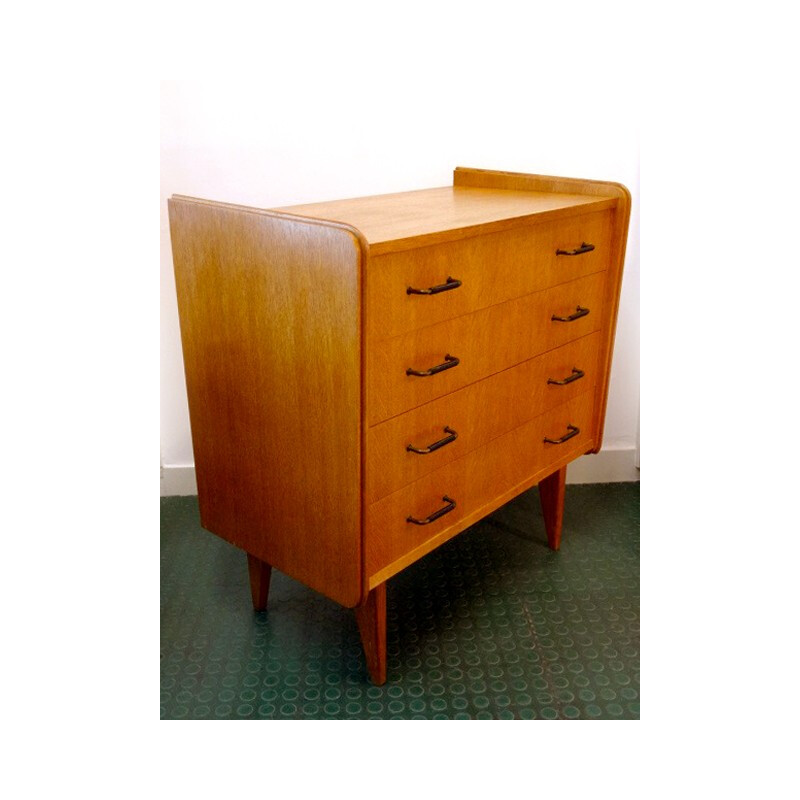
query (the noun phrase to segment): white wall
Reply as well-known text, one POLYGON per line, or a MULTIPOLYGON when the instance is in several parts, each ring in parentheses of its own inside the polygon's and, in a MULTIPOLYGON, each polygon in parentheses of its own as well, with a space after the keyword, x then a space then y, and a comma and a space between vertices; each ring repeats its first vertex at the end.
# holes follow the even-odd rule
POLYGON ((564 83, 531 82, 524 73, 498 82, 489 80, 490 72, 476 70, 471 80, 452 81, 413 72, 413 63, 393 81, 361 69, 357 88, 338 86, 324 79, 324 68, 316 63, 314 76, 307 72, 288 80, 214 83, 170 82, 162 83, 161 190, 161 414, 162 494, 193 492, 192 453, 165 200, 174 193, 262 207, 266 207, 450 185, 455 165, 618 181, 630 188, 633 204, 604 440, 605 457, 585 457, 571 467, 571 482, 637 479, 634 465, 639 405, 639 152, 637 123, 623 94, 610 92, 610 83, 602 74, 583 76, 575 92, 565 91, 564 83))

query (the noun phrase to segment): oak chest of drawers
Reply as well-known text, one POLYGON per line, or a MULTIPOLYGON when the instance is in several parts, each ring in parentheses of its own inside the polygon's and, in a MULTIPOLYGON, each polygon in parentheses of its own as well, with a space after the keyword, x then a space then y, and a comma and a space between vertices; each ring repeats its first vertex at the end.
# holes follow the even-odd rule
POLYGON ((265 609, 272 566, 356 612, 371 678, 378 684, 386 680, 386 580, 534 484, 539 484, 549 544, 558 549, 567 463, 600 448, 630 206, 630 193, 620 184, 458 168, 451 187, 263 211, 174 195, 168 204, 202 526, 247 552, 254 607, 265 609))

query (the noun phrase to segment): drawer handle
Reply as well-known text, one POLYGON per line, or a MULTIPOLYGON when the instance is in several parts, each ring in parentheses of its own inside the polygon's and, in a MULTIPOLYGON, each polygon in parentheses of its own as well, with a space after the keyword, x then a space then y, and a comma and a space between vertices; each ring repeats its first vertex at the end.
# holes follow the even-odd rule
POLYGON ((570 322, 576 320, 589 314, 590 310, 587 308, 582 308, 581 306, 577 306, 576 312, 567 317, 560 317, 552 314, 551 321, 570 322))
POLYGON ((420 289, 409 287, 407 289, 407 294, 431 295, 455 289, 462 285, 461 281, 448 276, 445 283, 425 289, 420 289))
POLYGON ((589 252, 593 251, 596 247, 594 245, 584 242, 583 242, 580 247, 570 251, 558 249, 556 251, 556 255, 575 256, 589 252))
POLYGON ((569 377, 561 380, 548 379, 547 383, 557 385, 565 385, 571 383, 584 377, 585 376, 585 372, 577 368, 573 368, 572 373, 569 377))
POLYGON ((449 435, 424 448, 418 448, 410 444, 406 446, 407 451, 419 454, 428 454, 456 440, 458 435, 457 432, 446 426, 443 431, 449 435))
POLYGON ((407 517, 406 522, 418 525, 426 525, 435 521, 444 515, 452 511, 456 506, 456 501, 446 495, 442 499, 447 505, 432 514, 426 518, 421 520, 415 518, 411 516, 407 517))
POLYGON ((443 363, 424 371, 419 371, 409 368, 405 371, 408 376, 415 376, 424 377, 433 375, 456 366, 460 363, 459 359, 448 354, 447 354, 443 363))
POLYGON ((560 444, 565 442, 572 438, 580 433, 579 428, 568 423, 567 427, 569 432, 557 440, 550 439, 546 437, 544 439, 544 443, 556 444, 560 444))

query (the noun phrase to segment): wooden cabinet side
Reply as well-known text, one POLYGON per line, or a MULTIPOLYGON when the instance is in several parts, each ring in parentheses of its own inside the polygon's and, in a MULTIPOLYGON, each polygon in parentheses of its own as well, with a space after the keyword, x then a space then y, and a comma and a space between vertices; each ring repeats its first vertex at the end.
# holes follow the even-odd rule
POLYGON ((353 607, 362 600, 361 483, 361 286, 362 248, 356 232, 346 226, 175 196, 168 203, 188 399, 202 524, 205 528, 345 606, 353 607))

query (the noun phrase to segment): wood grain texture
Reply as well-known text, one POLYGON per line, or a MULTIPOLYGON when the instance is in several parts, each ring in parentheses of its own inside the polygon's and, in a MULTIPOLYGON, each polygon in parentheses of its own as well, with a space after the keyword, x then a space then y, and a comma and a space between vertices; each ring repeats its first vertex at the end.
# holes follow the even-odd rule
POLYGON ((386 613, 386 583, 378 585, 369 592, 364 602, 355 609, 357 622, 359 629, 368 669, 372 682, 379 686, 386 682, 387 674, 387 636, 386 613))
POLYGON ((311 223, 274 214, 177 197, 168 204, 202 526, 347 607, 357 605, 362 598, 361 539, 361 375, 360 298, 361 245, 355 233, 340 226, 311 223))
POLYGON ((605 292, 605 272, 583 278, 384 341, 371 346, 367 354, 367 404, 368 424, 373 425, 528 359, 602 328, 604 317, 602 303, 605 292), (428 377, 408 376, 407 368, 423 371, 444 362, 447 354, 460 358, 460 363, 455 367, 428 377), (552 315, 571 315, 579 305, 590 310, 588 315, 571 322, 553 322, 552 315))
POLYGON ((548 543, 551 549, 558 550, 560 546, 561 535, 563 523, 567 466, 563 466, 539 482, 539 491, 548 543))
POLYGON ((595 180, 560 177, 462 167, 455 167, 453 175, 453 186, 463 188, 477 188, 510 191, 528 191, 536 193, 550 193, 576 195, 586 197, 621 198, 628 190, 619 183, 595 180))
POLYGON ((622 278, 628 234, 631 200, 629 191, 620 185, 621 193, 617 208, 614 213, 613 235, 611 241, 611 255, 604 301, 606 319, 604 329, 604 345, 601 351, 602 366, 601 379, 597 387, 598 401, 595 408, 597 437, 593 452, 598 453, 602 445, 606 414, 612 361, 621 293, 622 278))
POLYGON ((613 212, 605 211, 579 215, 558 221, 523 225, 514 229, 411 250, 371 257, 366 277, 366 300, 370 322, 365 333, 369 343, 379 341, 604 270, 609 264, 613 212), (450 276, 462 282, 456 289, 430 295, 408 294, 407 288, 423 289, 444 284, 450 276), (595 249, 575 257, 556 255, 558 249, 573 250, 585 242, 591 243, 595 249))
POLYGON ((591 389, 598 380, 596 365, 601 333, 594 333, 468 386, 368 429, 366 441, 366 474, 365 503, 370 504, 519 426, 548 410, 591 389), (458 433, 455 440, 427 454, 419 454, 406 449, 409 444, 422 448, 447 436, 445 427, 458 433), (584 376, 568 384, 560 385, 548 382, 572 377, 574 368, 581 370, 584 376))
POLYGON ((456 460, 370 505, 366 512, 365 562, 371 585, 379 583, 444 542, 566 463, 584 453, 593 443, 592 421, 595 392, 588 391, 456 460), (444 496, 452 498, 458 503, 454 510, 428 525, 420 526, 407 522, 409 515, 422 520, 444 505, 444 496), (580 432, 562 445, 544 444, 544 437, 556 439, 568 432, 568 425, 575 425, 580 432))
POLYGON ((556 193, 549 191, 497 191, 493 189, 453 186, 376 196, 284 207, 275 210, 284 213, 344 223, 358 229, 367 243, 371 255, 393 252, 513 228, 524 222, 542 222, 596 210, 615 207, 613 196, 589 195, 585 193, 556 193))
POLYGON ((631 197, 619 183, 457 168, 451 187, 298 206, 269 211, 176 196, 168 203, 202 525, 247 551, 254 608, 266 607, 272 565, 355 611, 371 676, 377 685, 386 681, 386 579, 538 482, 549 542, 559 547, 567 463, 601 444, 631 197), (408 286, 437 286, 451 276, 463 281, 458 290, 429 296, 408 295, 408 286), (423 379, 406 375, 406 368, 427 369, 442 362, 447 353, 462 359, 457 367, 423 379), (427 446, 443 436, 445 427, 458 430, 456 441, 423 456, 407 452, 406 445, 427 446), (407 517, 423 519, 442 507, 444 496, 457 501, 453 510, 425 525, 412 525, 407 517), (552 322, 551 315, 569 316, 580 304, 592 312, 570 323, 552 322), (586 240, 596 247, 581 256, 556 256, 555 249, 577 249, 586 240), (568 378, 577 367, 585 376, 560 387, 545 380, 568 378), (557 445, 543 442, 568 433, 571 424, 580 432, 557 445))
POLYGON ((631 194, 625 185, 614 182, 558 177, 458 167, 454 170, 453 181, 454 187, 491 189, 507 191, 519 191, 573 193, 596 198, 613 198, 613 212, 612 231, 610 240, 611 254, 608 269, 609 278, 606 285, 605 306, 607 318, 604 328, 605 343, 600 356, 602 378, 597 387, 598 400, 595 411, 595 422, 598 433, 593 452, 599 452, 601 447, 606 414, 611 365, 618 313, 631 207, 631 194))

